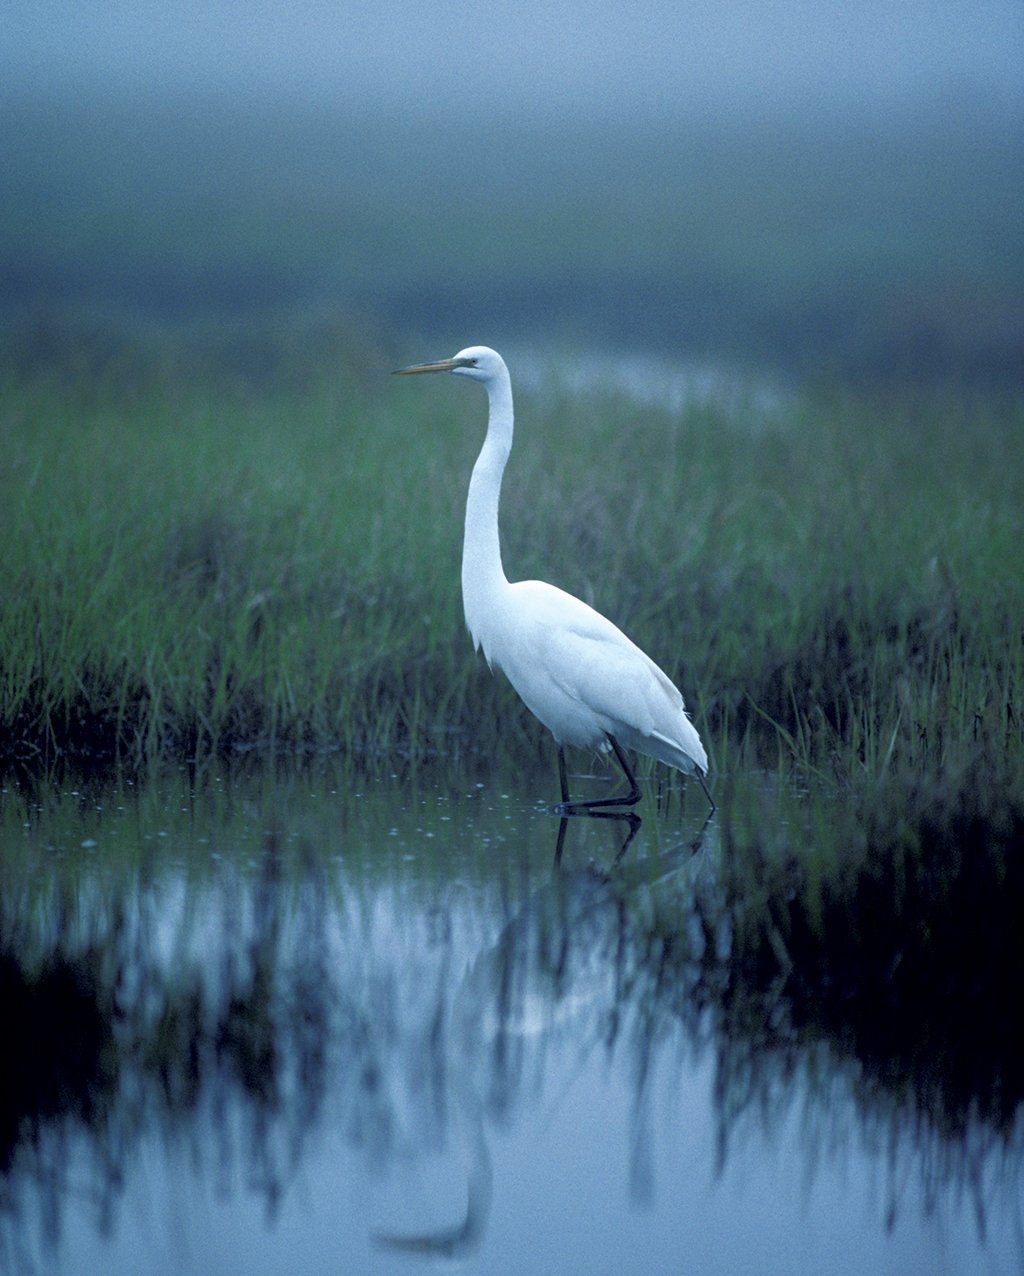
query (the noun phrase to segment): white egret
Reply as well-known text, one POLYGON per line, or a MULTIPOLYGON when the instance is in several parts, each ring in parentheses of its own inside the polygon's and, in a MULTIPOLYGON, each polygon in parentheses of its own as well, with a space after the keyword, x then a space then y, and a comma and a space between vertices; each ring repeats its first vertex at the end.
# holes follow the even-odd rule
POLYGON ((502 670, 528 708, 551 731, 557 744, 562 801, 559 809, 566 813, 598 807, 634 805, 641 792, 624 749, 642 752, 697 778, 714 810, 715 804, 705 782, 707 754, 686 712, 682 695, 665 673, 614 624, 581 600, 548 583, 532 580, 509 583, 502 566, 498 520, 501 483, 513 440, 513 399, 509 372, 500 354, 489 348, 475 345, 450 358, 399 369, 399 375, 447 372, 483 383, 489 397, 489 417, 486 437, 473 469, 467 498, 462 566, 462 585, 465 619, 476 650, 482 649, 490 667, 502 670), (614 752, 631 789, 627 795, 580 802, 569 800, 564 749, 566 745, 614 752))

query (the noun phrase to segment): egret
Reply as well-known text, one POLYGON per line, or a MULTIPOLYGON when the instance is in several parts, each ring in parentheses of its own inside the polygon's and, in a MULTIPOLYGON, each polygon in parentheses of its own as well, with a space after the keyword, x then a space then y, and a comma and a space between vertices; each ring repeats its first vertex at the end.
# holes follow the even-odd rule
POLYGON ((698 779, 714 811, 715 803, 705 782, 707 754, 686 712, 682 695, 665 673, 613 623, 580 599, 546 582, 531 580, 509 583, 502 565, 499 532, 499 504, 502 479, 513 441, 513 401, 510 375, 502 357, 489 347, 473 346, 447 359, 398 369, 398 375, 446 372, 480 382, 488 392, 489 414, 486 437, 472 472, 467 499, 461 576, 465 619, 475 650, 482 650, 490 668, 502 670, 532 714, 552 733, 557 746, 562 802, 557 809, 569 814, 600 807, 633 806, 641 794, 625 749, 643 753, 698 779), (574 803, 569 799, 564 746, 613 752, 629 785, 628 794, 574 803))

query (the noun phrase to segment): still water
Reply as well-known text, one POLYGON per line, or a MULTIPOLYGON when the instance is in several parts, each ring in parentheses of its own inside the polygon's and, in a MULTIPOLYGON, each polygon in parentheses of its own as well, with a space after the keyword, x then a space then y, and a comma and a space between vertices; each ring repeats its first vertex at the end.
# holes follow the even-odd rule
MULTIPOLYGON (((737 956, 742 907, 723 889, 729 810, 707 822, 703 797, 650 789, 636 825, 614 819, 560 819, 522 795, 546 795, 554 776, 479 778, 437 770, 369 779, 326 765, 310 771, 175 772, 139 786, 123 780, 3 786, 0 987, 8 1027, 0 1131, 0 1266, 15 1273, 408 1273, 455 1264, 463 1271, 505 1273, 1010 1273, 1022 1270, 1022 1110, 1005 1085, 998 1113, 941 1070, 957 1050, 917 1061, 885 1056, 796 1005, 791 957, 763 981, 737 956)), ((776 794, 772 817, 797 837, 812 825, 799 795, 776 794)))

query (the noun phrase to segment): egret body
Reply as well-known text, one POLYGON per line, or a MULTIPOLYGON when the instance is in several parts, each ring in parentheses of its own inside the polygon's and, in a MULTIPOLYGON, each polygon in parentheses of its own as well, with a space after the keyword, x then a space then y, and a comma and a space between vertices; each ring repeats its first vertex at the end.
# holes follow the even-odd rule
POLYGON ((563 811, 636 804, 641 794, 624 749, 639 751, 698 778, 714 809, 705 781, 707 754, 684 706, 682 695, 665 673, 613 623, 581 600, 548 583, 532 580, 509 583, 502 565, 498 520, 501 483, 513 440, 513 400, 509 371, 497 351, 479 346, 463 350, 450 359, 399 369, 400 374, 447 372, 483 383, 489 397, 489 417, 486 438, 473 469, 467 498, 462 566, 462 588, 466 623, 476 649, 482 649, 490 667, 502 670, 529 709, 551 732, 557 744, 563 811), (630 786, 628 795, 574 803, 569 799, 564 750, 566 745, 614 752, 630 786))

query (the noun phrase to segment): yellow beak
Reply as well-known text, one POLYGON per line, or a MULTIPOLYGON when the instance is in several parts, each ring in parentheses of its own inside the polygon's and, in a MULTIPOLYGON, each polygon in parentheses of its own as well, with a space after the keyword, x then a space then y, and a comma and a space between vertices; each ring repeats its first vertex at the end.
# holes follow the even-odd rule
POLYGON ((455 367, 463 366, 465 361, 461 361, 453 358, 449 358, 439 361, 410 366, 395 370, 394 375, 402 375, 451 371, 455 367))

